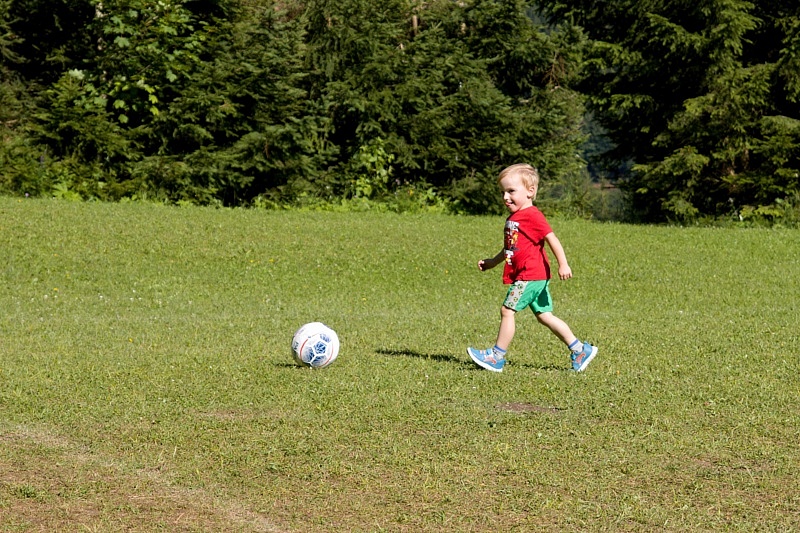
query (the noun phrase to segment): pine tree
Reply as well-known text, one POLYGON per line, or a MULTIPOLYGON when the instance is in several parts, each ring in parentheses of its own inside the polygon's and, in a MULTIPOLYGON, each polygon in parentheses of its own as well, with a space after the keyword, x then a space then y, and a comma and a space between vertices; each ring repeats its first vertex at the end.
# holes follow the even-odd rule
POLYGON ((773 203, 798 195, 797 166, 798 75, 797 26, 800 10, 796 3, 734 0, 703 0, 691 2, 631 1, 597 2, 545 2, 549 13, 557 18, 570 17, 594 39, 592 59, 584 65, 585 80, 580 87, 590 95, 591 106, 616 146, 608 155, 615 164, 632 160, 634 169, 622 182, 629 192, 634 209, 643 220, 681 219, 738 214, 747 209, 768 212, 773 203))
POLYGON ((347 194, 348 176, 358 175, 363 152, 386 150, 392 157, 392 182, 396 185, 413 184, 433 187, 467 211, 486 211, 497 207, 495 177, 500 168, 512 162, 527 161, 539 166, 548 179, 558 180, 579 170, 575 155, 580 140, 581 98, 569 88, 579 55, 569 51, 569 45, 580 41, 581 35, 535 24, 521 1, 432 2, 423 6, 399 1, 386 4, 370 0, 316 1, 308 5, 310 58, 314 73, 311 94, 317 95, 332 117, 330 139, 341 149, 337 175, 345 177, 345 183, 334 184, 347 194))
MULTIPOLYGON (((47 6, 39 0, 2 0, 18 15, 1 19, 14 33, 33 40, 48 38, 41 50, 16 40, 10 47, 0 38, 0 51, 17 53, 24 62, 6 69, 29 88, 24 115, 30 126, 19 138, 29 165, 20 167, 37 192, 56 190, 105 199, 154 196, 162 200, 233 205, 292 201, 313 195, 329 200, 344 197, 394 198, 399 191, 420 192, 434 201, 444 198, 462 210, 482 212, 498 208, 494 178, 501 167, 522 160, 538 165, 545 179, 556 182, 581 173, 576 148, 581 139, 582 98, 572 88, 584 36, 570 28, 547 25, 520 0, 486 0, 417 2, 410 0, 310 0, 306 3, 265 0, 88 0, 55 2, 41 27, 35 25, 47 6), (67 26, 60 23, 65 13, 74 13, 67 26)), ((4 80, 2 95, 25 95, 4 80)))

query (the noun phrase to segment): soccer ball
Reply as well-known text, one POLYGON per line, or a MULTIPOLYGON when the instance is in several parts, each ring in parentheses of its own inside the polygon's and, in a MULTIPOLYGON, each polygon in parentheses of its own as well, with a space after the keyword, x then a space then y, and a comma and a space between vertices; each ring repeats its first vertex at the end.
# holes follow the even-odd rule
POLYGON ((303 325, 294 335, 292 341, 292 349, 295 360, 302 365, 307 365, 314 368, 323 368, 334 362, 338 355, 339 349, 339 340, 336 332, 321 322, 313 322, 303 325))

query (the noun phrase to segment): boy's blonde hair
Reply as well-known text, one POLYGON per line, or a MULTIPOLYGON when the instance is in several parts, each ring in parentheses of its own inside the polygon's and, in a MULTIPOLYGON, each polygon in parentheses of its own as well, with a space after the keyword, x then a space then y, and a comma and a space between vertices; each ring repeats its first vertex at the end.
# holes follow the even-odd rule
POLYGON ((522 182, 526 189, 536 186, 538 189, 539 179, 539 175, 537 169, 530 165, 523 163, 519 163, 507 167, 499 173, 498 183, 508 176, 513 175, 517 175, 521 178, 522 182))

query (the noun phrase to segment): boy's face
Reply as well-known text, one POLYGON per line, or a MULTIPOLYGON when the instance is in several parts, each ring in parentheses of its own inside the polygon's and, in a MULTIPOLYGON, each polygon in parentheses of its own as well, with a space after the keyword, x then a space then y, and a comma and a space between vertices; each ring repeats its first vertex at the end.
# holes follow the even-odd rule
POLYGON ((500 182, 500 187, 503 193, 503 200, 510 212, 514 213, 522 209, 532 206, 532 200, 536 197, 537 187, 533 186, 526 188, 521 178, 518 174, 512 174, 503 178, 500 182))

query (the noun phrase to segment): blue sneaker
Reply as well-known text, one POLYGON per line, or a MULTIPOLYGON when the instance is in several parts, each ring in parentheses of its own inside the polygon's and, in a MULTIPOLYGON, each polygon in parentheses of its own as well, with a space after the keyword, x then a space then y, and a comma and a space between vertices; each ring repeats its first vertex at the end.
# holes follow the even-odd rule
POLYGON ((505 362, 505 358, 497 358, 494 353, 493 349, 489 348, 484 350, 479 350, 468 346, 467 352, 473 361, 479 366, 485 369, 495 372, 502 372, 505 362))
POLYGON ((597 354, 598 348, 588 343, 584 343, 583 347, 581 351, 572 353, 571 357, 573 370, 577 372, 583 371, 597 354))

